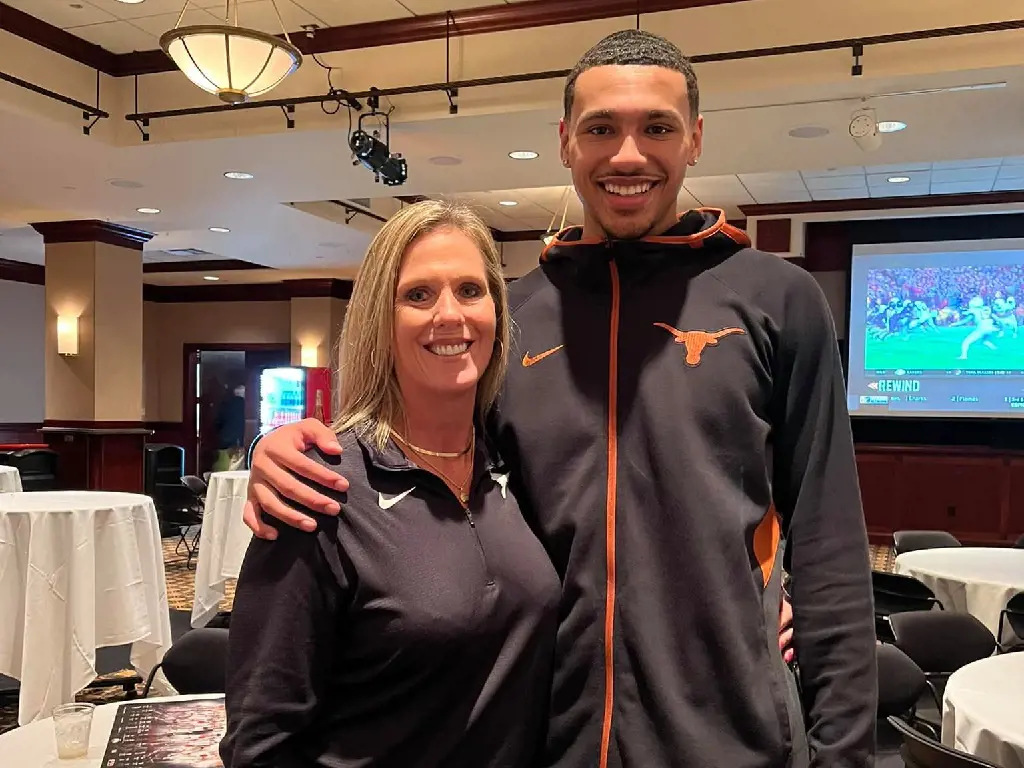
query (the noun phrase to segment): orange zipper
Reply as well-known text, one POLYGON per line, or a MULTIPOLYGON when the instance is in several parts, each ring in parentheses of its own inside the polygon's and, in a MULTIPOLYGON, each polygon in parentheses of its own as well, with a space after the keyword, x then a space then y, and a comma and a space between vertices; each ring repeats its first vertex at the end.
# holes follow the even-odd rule
POLYGON ((599 768, 607 768, 614 696, 613 685, 614 681, 613 654, 615 594, 616 581, 615 530, 617 480, 616 476, 617 460, 617 371, 620 292, 619 276, 615 262, 610 260, 611 300, 609 352, 607 474, 606 505, 606 590, 604 639, 605 695, 599 768))

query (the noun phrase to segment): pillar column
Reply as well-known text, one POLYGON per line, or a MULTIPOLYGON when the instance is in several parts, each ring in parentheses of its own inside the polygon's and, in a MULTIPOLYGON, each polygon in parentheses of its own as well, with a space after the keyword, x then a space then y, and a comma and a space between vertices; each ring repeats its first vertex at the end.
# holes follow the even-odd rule
POLYGON ((63 487, 118 491, 143 491, 143 451, 146 435, 143 399, 143 337, 142 250, 152 233, 97 220, 33 223, 45 244, 45 420, 43 429, 49 443, 60 455, 60 480, 63 487))
POLYGON ((337 347, 352 285, 346 281, 289 280, 291 316, 291 364, 312 367, 329 367, 334 371, 337 367, 337 347))

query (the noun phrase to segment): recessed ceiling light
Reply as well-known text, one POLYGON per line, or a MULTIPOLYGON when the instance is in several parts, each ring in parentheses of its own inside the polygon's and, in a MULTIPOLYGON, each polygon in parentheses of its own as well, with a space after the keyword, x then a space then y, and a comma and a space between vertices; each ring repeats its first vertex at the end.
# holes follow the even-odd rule
POLYGON ((788 135, 795 138, 806 139, 820 138, 829 134, 829 129, 821 126, 799 126, 788 131, 788 135))
POLYGON ((213 226, 209 227, 209 231, 216 233, 229 233, 231 229, 224 227, 213 226))
POLYGON ((455 166, 459 165, 463 162, 460 158, 452 156, 441 155, 429 158, 429 162, 435 165, 442 166, 455 166))
POLYGON ((219 281, 220 279, 219 277, 210 275, 208 275, 203 278, 206 281, 219 281))
POLYGON ((138 4, 142 2, 144 2, 144 0, 119 0, 117 1, 126 4, 138 4))
POLYGON ((535 159, 539 156, 537 152, 526 150, 518 150, 516 151, 509 152, 509 157, 518 160, 530 160, 535 159))
POLYGON ((136 209, 137 212, 141 214, 160 214, 160 209, 156 208, 148 207, 141 207, 136 209))
POLYGON ((512 207, 518 205, 518 201, 508 200, 499 201, 499 206, 512 207))
POLYGON ((907 127, 906 123, 899 121, 881 121, 877 123, 877 130, 882 133, 893 133, 902 131, 907 127))
POLYGON ((907 176, 891 176, 886 180, 890 183, 896 184, 909 182, 911 179, 907 176))
POLYGON ((252 173, 237 171, 228 171, 223 174, 226 178, 234 180, 246 180, 251 179, 254 177, 252 173))

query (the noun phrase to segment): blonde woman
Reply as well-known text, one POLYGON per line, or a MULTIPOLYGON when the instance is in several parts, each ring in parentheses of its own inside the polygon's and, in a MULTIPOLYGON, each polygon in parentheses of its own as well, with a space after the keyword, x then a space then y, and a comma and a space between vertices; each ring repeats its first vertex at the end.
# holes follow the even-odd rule
POLYGON ((355 285, 342 334, 340 416, 335 426, 343 451, 340 457, 312 456, 349 482, 347 493, 321 488, 345 508, 340 516, 320 516, 313 536, 280 524, 276 543, 254 538, 241 569, 233 609, 226 702, 228 726, 220 751, 226 768, 317 766, 524 768, 535 763, 545 727, 560 583, 547 555, 524 521, 508 483, 508 473, 483 438, 481 425, 502 384, 509 350, 509 313, 499 257, 486 225, 468 209, 431 201, 407 207, 386 223, 371 244, 355 285))

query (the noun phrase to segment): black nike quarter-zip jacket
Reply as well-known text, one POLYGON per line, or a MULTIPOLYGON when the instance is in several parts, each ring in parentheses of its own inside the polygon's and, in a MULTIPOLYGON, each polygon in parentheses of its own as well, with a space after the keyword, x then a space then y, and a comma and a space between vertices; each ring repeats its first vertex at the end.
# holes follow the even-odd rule
POLYGON ((392 441, 384 452, 349 433, 341 434, 342 456, 325 459, 315 452, 307 454, 350 480, 347 494, 317 487, 343 505, 338 517, 313 514, 319 526, 313 535, 275 522, 280 537, 274 542, 253 538, 245 556, 233 605, 226 691, 227 727, 220 751, 226 768, 534 768, 544 738, 559 595, 558 577, 522 514, 508 483, 508 471, 478 439, 467 511, 439 478, 411 463, 392 441))
POLYGON ((634 241, 585 241, 579 228, 566 230, 546 249, 540 267, 510 286, 517 337, 512 364, 493 426, 503 455, 518 468, 519 498, 563 581, 548 738, 542 765, 560 768, 866 768, 873 763, 876 686, 869 557, 837 341, 830 310, 813 276, 782 258, 752 249, 745 234, 727 224, 721 210, 687 212, 666 235, 634 241), (783 552, 790 570, 801 695, 777 645, 783 552))

